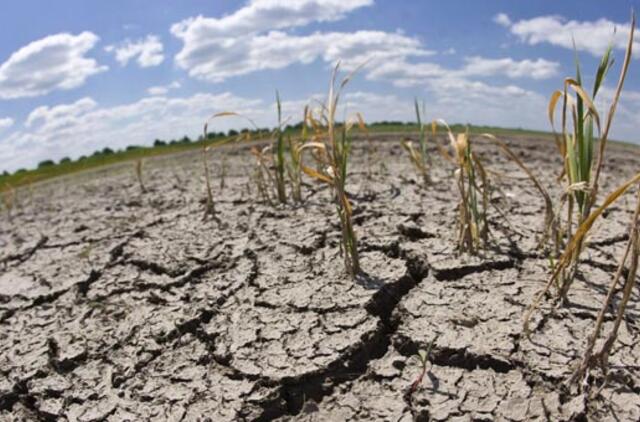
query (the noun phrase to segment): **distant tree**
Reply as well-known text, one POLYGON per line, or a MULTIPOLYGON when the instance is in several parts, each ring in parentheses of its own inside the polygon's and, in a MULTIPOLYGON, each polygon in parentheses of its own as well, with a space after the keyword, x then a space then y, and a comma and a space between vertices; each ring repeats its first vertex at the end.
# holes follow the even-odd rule
POLYGON ((14 174, 19 174, 26 173, 27 171, 26 169, 22 168, 17 170, 16 170, 14 174))
POLYGON ((72 162, 70 161, 72 160, 68 157, 65 157, 60 160, 59 164, 64 164, 72 162))
POLYGON ((38 165, 38 169, 44 168, 47 167, 52 166, 55 164, 54 161, 50 160, 43 160, 45 161, 41 161, 38 165))
POLYGON ((105 147, 101 152, 102 155, 109 155, 114 154, 114 151, 108 147, 105 147))
POLYGON ((156 147, 164 146, 168 144, 164 141, 159 139, 156 139, 153 145, 156 147))
POLYGON ((178 141, 174 139, 169 142, 170 145, 174 145, 178 144, 178 141))
POLYGON ((182 144, 186 144, 191 143, 191 141, 189 137, 185 135, 182 139, 181 137, 180 143, 182 144))
POLYGON ((131 145, 126 147, 126 151, 132 151, 140 149, 142 147, 135 145, 131 145))
POLYGON ((5 177, 9 176, 9 172, 5 170, 2 174, 3 177, 5 177))
POLYGON ((77 160, 78 162, 83 161, 87 159, 87 156, 84 155, 80 156, 77 160))
POLYGON ((238 136, 238 131, 232 129, 228 131, 228 136, 232 137, 234 136, 238 136))

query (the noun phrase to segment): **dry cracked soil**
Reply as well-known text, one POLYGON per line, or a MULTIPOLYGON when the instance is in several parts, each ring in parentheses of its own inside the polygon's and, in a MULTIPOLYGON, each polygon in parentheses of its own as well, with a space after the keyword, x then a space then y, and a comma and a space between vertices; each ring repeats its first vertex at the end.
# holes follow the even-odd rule
MULTIPOLYGON (((486 162, 497 189, 491 200, 491 248, 478 257, 459 256, 454 248, 458 197, 452 177, 454 169, 433 151, 432 186, 422 187, 396 137, 379 135, 370 145, 356 139, 349 185, 365 277, 352 281, 343 271, 338 223, 327 187, 305 180, 303 204, 273 206, 260 202, 250 178, 253 162, 245 147, 222 148, 210 157, 215 186, 217 218, 203 221, 203 175, 198 151, 148 160, 143 170, 147 193, 140 192, 131 163, 58 179, 21 190, 10 220, 3 214, 0 228, 0 420, 5 421, 301 421, 640 420, 640 329, 639 290, 635 291, 611 358, 610 381, 597 398, 588 400, 566 381, 579 361, 619 256, 626 244, 633 203, 631 194, 609 211, 590 238, 569 303, 559 308, 549 299, 534 318, 531 338, 522 335, 522 314, 549 277, 549 263, 536 247, 543 223, 543 204, 525 176, 489 145, 478 143, 476 150, 486 162), (414 354, 436 338, 426 376, 412 395, 407 391, 422 369, 414 354), (220 187, 221 156, 226 156, 225 187, 220 187)), ((520 137, 508 142, 557 198, 561 194, 556 179, 560 163, 551 141, 520 137)), ((636 148, 610 145, 602 183, 603 194, 639 169, 640 157, 636 148)))

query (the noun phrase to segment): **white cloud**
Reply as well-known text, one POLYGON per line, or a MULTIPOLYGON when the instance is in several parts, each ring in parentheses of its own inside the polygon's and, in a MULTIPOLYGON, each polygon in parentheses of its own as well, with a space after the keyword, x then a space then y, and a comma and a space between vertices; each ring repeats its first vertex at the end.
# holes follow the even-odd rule
POLYGON ((93 99, 86 97, 71 104, 58 105, 53 107, 43 106, 38 107, 31 112, 28 116, 25 123, 25 127, 31 127, 35 124, 40 126, 44 130, 54 130, 77 123, 80 118, 89 111, 95 108, 97 104, 93 99))
POLYGON ((523 78, 543 79, 555 76, 558 72, 559 64, 542 59, 517 61, 511 58, 492 59, 480 57, 467 57, 465 66, 458 69, 449 69, 432 62, 410 63, 404 60, 385 61, 370 69, 367 78, 374 80, 384 80, 389 81, 398 87, 410 87, 436 85, 443 80, 452 81, 459 81, 465 84, 471 83, 470 77, 481 77, 504 76, 512 79, 523 78))
MULTIPOLYGON (((504 26, 508 27, 511 33, 515 35, 522 41, 532 45, 545 43, 573 50, 573 39, 577 50, 585 51, 595 56, 601 56, 612 41, 615 48, 626 49, 630 28, 629 24, 614 22, 604 18, 593 21, 585 21, 567 20, 560 16, 543 16, 513 22, 507 18, 498 22, 498 16, 493 20, 504 26)), ((639 36, 635 36, 634 43, 634 49, 640 48, 639 36)))
POLYGON ((549 61, 544 59, 515 61, 511 58, 493 59, 489 59, 481 57, 471 57, 466 59, 467 63, 461 71, 466 75, 471 76, 481 76, 504 75, 510 78, 524 78, 529 77, 535 79, 545 79, 558 75, 559 63, 549 61))
POLYGON ((508 27, 512 24, 511 20, 507 14, 503 13, 498 13, 493 19, 494 22, 498 24, 503 26, 508 27))
POLYGON ((162 63, 164 59, 163 50, 163 45, 157 35, 148 35, 146 38, 135 41, 128 40, 128 39, 117 45, 110 45, 105 47, 105 51, 115 54, 115 58, 119 62, 121 66, 126 66, 130 60, 136 58, 136 61, 140 67, 151 67, 156 66, 162 63))
MULTIPOLYGON (((45 159, 58 160, 64 156, 76 157, 89 154, 107 146, 114 150, 135 144, 150 144, 155 138, 170 139, 188 135, 194 137, 200 135, 205 119, 217 111, 232 110, 251 116, 268 117, 271 124, 275 119, 275 112, 269 109, 266 115, 261 100, 242 98, 229 93, 214 94, 199 94, 182 98, 148 97, 132 103, 109 107, 100 107, 92 98, 84 98, 70 104, 38 107, 27 117, 24 130, 17 130, 5 137, 0 144, 0 154, 3 158, 3 170, 13 170, 24 167, 31 167, 45 159)), ((233 119, 220 119, 212 130, 225 130, 233 126, 244 126, 245 122, 233 121, 233 119)))
POLYGON ((181 87, 181 83, 177 81, 175 81, 171 83, 166 85, 157 86, 153 86, 147 89, 147 93, 150 95, 155 96, 159 96, 166 95, 170 90, 177 89, 181 87))
POLYGON ((55 90, 68 90, 83 85, 88 77, 107 70, 107 66, 99 66, 95 60, 84 55, 93 48, 99 39, 96 35, 90 32, 83 32, 77 35, 63 33, 46 37, 28 44, 12 54, 0 67, 0 99, 9 99, 40 96, 55 90))
POLYGON ((4 118, 0 118, 0 131, 1 131, 10 127, 14 124, 14 120, 12 118, 6 117, 4 118))
POLYGON ((373 4, 373 0, 298 0, 283 2, 272 0, 254 0, 231 15, 220 18, 206 18, 201 16, 184 20, 171 27, 171 33, 183 41, 183 48, 175 57, 177 66, 188 71, 192 77, 213 82, 220 82, 228 78, 267 69, 280 69, 295 63, 307 64, 319 59, 331 64, 341 59, 345 68, 350 69, 368 60, 371 68, 377 62, 399 59, 410 56, 426 56, 434 53, 424 49, 419 41, 401 34, 379 31, 333 32, 316 32, 306 35, 292 35, 282 30, 319 22, 332 21, 343 18, 347 12, 373 4))
MULTIPOLYGON (((73 103, 39 107, 28 116, 24 129, 13 132, 0 143, 0 155, 4 158, 2 171, 34 166, 44 159, 58 160, 65 156, 76 157, 90 154, 107 146, 113 149, 123 148, 129 145, 150 145, 154 139, 174 139, 186 135, 194 138, 200 135, 204 121, 215 112, 233 110, 251 118, 259 127, 273 127, 276 123, 276 105, 259 99, 242 97, 227 92, 218 94, 201 93, 188 97, 169 98, 163 97, 148 97, 132 103, 109 107, 100 107, 92 98, 83 98, 73 103)), ((410 99, 403 100, 397 96, 358 91, 345 93, 339 112, 339 119, 346 113, 362 112, 367 121, 398 119, 407 120, 412 118, 412 103, 410 99)), ((319 94, 304 98, 285 99, 282 104, 284 116, 297 123, 302 117, 302 110, 306 104, 316 104, 325 97, 319 94)), ((240 128, 248 126, 245 120, 229 118, 216 120, 210 127, 211 131, 225 131, 231 128, 240 128)))
POLYGON ((373 4, 373 0, 290 0, 285 2, 277 0, 252 0, 232 14, 221 18, 206 18, 202 16, 187 19, 175 24, 170 28, 172 33, 185 41, 185 51, 180 54, 188 55, 207 48, 205 41, 209 39, 212 44, 221 38, 230 39, 239 36, 271 30, 303 26, 313 22, 324 22, 342 19, 349 12, 373 4))
POLYGON ((195 47, 186 45, 176 58, 178 66, 189 71, 190 76, 212 82, 220 82, 228 78, 267 69, 280 69, 295 63, 308 64, 319 58, 330 64, 342 60, 344 68, 352 68, 369 60, 369 68, 382 61, 400 59, 409 55, 416 56, 425 56, 433 53, 421 48, 418 41, 400 34, 377 31, 359 31, 351 33, 315 33, 305 36, 295 36, 279 31, 272 31, 262 35, 256 35, 221 40, 213 45, 210 40, 200 40, 209 45, 205 53, 200 49, 198 55, 183 53, 195 47))

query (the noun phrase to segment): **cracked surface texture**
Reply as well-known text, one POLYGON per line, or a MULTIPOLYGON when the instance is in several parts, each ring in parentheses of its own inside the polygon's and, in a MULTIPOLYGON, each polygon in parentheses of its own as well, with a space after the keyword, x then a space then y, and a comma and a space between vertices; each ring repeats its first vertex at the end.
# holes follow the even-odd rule
MULTIPOLYGON (((224 148, 211 157, 212 173, 219 174, 219 154, 225 154, 228 167, 224 190, 215 184, 217 220, 202 220, 204 190, 198 152, 152 159, 144 167, 146 193, 140 193, 131 163, 67 177, 19 191, 17 209, 0 220, 0 420, 75 421, 206 421, 267 420, 298 421, 640 420, 640 306, 636 289, 610 358, 610 380, 597 398, 588 401, 566 382, 578 364, 621 252, 626 244, 633 203, 632 194, 618 203, 596 227, 584 252, 582 266, 566 306, 557 308, 550 299, 534 317, 531 337, 522 334, 523 312, 547 280, 549 264, 536 247, 542 229, 544 206, 524 175, 485 143, 475 149, 498 175, 494 184, 500 188, 491 199, 508 217, 490 211, 492 248, 480 257, 458 256, 454 245, 458 199, 450 165, 434 155, 433 185, 422 188, 395 136, 379 136, 371 169, 367 169, 364 143, 356 141, 349 187, 365 275, 353 281, 344 274, 340 248, 340 232, 328 189, 307 179, 303 188, 305 203, 273 207, 260 202, 249 178, 251 161, 246 147, 224 148), (422 370, 415 354, 435 339, 425 377, 412 394, 407 392, 422 370)), ((555 146, 544 140, 517 138, 509 143, 557 198, 561 192, 554 180, 560 163, 549 160, 555 146)), ((602 180, 601 196, 639 167, 637 150, 611 144, 602 180)), ((613 318, 606 319, 605 332, 613 325, 613 318)))

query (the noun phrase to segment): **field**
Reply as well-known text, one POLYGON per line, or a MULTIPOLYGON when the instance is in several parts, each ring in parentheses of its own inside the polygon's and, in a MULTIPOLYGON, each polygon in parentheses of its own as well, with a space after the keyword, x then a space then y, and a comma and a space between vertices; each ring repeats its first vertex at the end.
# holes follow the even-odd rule
MULTIPOLYGON (((608 373, 600 394, 585 395, 579 385, 602 385, 604 374, 594 369, 584 381, 569 382, 582 357, 611 280, 630 237, 629 224, 637 204, 632 190, 604 212, 586 239, 573 285, 561 307, 548 295, 530 321, 530 337, 523 330, 523 316, 549 278, 555 263, 537 246, 544 230, 545 203, 525 174, 486 139, 470 136, 494 187, 487 199, 488 246, 477 254, 460 253, 458 246, 458 202, 454 164, 444 159, 435 145, 448 145, 446 138, 429 139, 430 183, 424 183, 399 142, 408 136, 417 144, 417 133, 355 136, 345 187, 352 209, 352 223, 358 238, 360 274, 354 278, 345 273, 341 229, 331 187, 304 175, 300 201, 269 205, 256 186, 254 157, 245 145, 225 145, 207 154, 216 214, 203 219, 207 198, 200 149, 145 159, 138 179, 132 161, 51 179, 18 189, 0 223, 0 420, 136 421, 141 420, 279 421, 630 420, 640 420, 640 290, 635 286, 609 359, 608 373)), ((564 190, 557 180, 563 164, 552 139, 529 135, 503 136, 508 145, 556 200, 564 190)), ((638 148, 609 143, 600 181, 600 200, 637 172, 640 160, 638 148)), ((615 316, 606 314, 605 332, 612 327, 615 316)))

